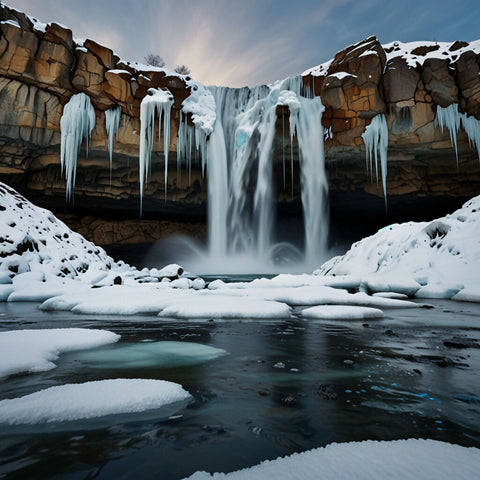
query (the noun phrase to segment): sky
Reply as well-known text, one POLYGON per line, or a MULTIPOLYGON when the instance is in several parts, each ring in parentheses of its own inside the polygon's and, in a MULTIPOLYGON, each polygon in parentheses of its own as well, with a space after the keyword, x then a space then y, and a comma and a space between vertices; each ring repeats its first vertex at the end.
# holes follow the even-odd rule
POLYGON ((55 21, 71 28, 78 39, 90 38, 113 49, 118 55, 126 60, 144 62, 144 57, 150 53, 160 54, 165 61, 168 69, 184 63, 190 68, 193 77, 204 84, 237 87, 269 83, 293 75, 333 58, 336 52, 371 35, 376 35, 382 44, 397 40, 404 42, 424 40, 434 41, 475 40, 480 38, 480 0, 205 0, 5 0, 6 4, 29 14, 46 23, 55 21))

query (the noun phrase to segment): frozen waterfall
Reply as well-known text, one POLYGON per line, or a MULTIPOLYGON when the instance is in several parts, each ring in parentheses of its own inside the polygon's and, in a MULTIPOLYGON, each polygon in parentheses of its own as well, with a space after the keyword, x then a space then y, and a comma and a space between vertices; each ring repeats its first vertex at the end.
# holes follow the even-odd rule
POLYGON ((105 111, 105 116, 106 130, 108 137, 109 160, 110 172, 110 187, 112 182, 112 168, 113 148, 114 138, 118 130, 120 121, 121 113, 121 107, 117 106, 105 111))
POLYGON ((362 135, 364 141, 366 152, 366 163, 367 171, 370 171, 373 179, 373 159, 374 159, 377 184, 378 185, 379 174, 378 169, 378 158, 380 155, 380 162, 382 182, 385 205, 386 210, 387 208, 387 193, 386 186, 387 164, 388 140, 388 128, 385 116, 383 113, 375 116, 367 127, 362 135))
POLYGON ((451 142, 455 149, 458 167, 457 136, 461 124, 468 137, 469 143, 475 145, 480 159, 480 120, 478 120, 474 117, 458 111, 458 104, 454 103, 445 108, 438 106, 435 119, 435 124, 441 127, 442 133, 445 127, 449 130, 451 142))
POLYGON ((144 187, 151 169, 151 157, 154 140, 155 117, 158 116, 158 125, 159 143, 161 140, 161 133, 162 129, 161 124, 163 116, 163 142, 165 165, 165 201, 167 197, 168 169, 168 157, 170 141, 170 119, 171 107, 174 101, 173 96, 169 91, 158 89, 149 89, 148 94, 141 102, 140 111, 140 121, 141 125, 140 138, 139 166, 140 188, 140 212, 142 212, 144 187))
POLYGON ((79 93, 72 96, 69 101, 64 107, 63 113, 60 121, 61 139, 61 145, 60 154, 62 174, 66 176, 66 197, 67 201, 73 201, 73 190, 75 185, 77 161, 83 139, 86 139, 86 153, 88 157, 88 145, 91 133, 96 123, 96 118, 94 109, 88 96, 83 93, 79 93))

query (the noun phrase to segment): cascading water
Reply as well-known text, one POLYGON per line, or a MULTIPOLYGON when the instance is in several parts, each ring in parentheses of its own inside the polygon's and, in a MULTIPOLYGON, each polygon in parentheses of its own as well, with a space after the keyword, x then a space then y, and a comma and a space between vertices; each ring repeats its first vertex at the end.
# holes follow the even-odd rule
POLYGON ((323 133, 321 118, 323 107, 319 98, 307 99, 300 95, 302 77, 294 77, 267 87, 236 89, 210 87, 216 102, 216 121, 214 130, 208 142, 208 206, 209 228, 209 255, 211 259, 227 261, 233 257, 248 258, 250 262, 248 268, 267 269, 273 267, 271 256, 274 249, 273 230, 275 219, 275 175, 274 140, 276 132, 277 106, 287 105, 290 112, 289 122, 291 143, 296 135, 298 144, 305 232, 305 261, 317 263, 325 250, 328 232, 327 197, 327 184, 324 166, 323 133))

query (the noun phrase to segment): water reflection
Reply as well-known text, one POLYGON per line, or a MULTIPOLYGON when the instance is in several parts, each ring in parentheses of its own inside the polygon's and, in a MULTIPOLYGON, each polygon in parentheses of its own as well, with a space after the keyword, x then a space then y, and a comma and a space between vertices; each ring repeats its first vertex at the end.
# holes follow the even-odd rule
POLYGON ((96 430, 87 430, 77 426, 69 431, 27 434, 4 430, 0 431, 0 474, 13 478, 155 478, 176 479, 190 475, 195 470, 229 471, 258 463, 263 460, 336 442, 370 439, 394 439, 412 437, 430 438, 480 447, 480 348, 453 349, 443 343, 454 338, 479 339, 477 321, 480 316, 480 306, 438 302, 434 310, 423 310, 420 318, 411 319, 412 311, 391 310, 384 320, 372 322, 316 322, 292 319, 283 321, 152 322, 139 316, 131 323, 111 317, 85 317, 63 313, 50 314, 36 310, 34 305, 0 305, 0 328, 39 328, 68 326, 106 328, 122 335, 121 343, 113 346, 128 357, 131 348, 152 348, 165 342, 204 344, 230 353, 204 363, 186 364, 138 364, 126 371, 123 365, 96 368, 78 354, 63 355, 56 361, 58 368, 47 372, 10 378, 1 383, 0 398, 15 397, 53 385, 119 377, 157 378, 181 383, 194 397, 194 402, 172 419, 142 419, 134 415, 96 430), (320 384, 333 384, 338 395, 335 401, 317 394, 320 384), (284 400, 291 395, 295 402, 284 400))

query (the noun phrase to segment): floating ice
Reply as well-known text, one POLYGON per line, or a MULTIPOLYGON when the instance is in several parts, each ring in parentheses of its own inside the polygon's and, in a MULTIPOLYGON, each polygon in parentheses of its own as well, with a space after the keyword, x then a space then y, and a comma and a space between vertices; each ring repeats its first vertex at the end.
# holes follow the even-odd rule
POLYGON ((380 156, 382 183, 385 202, 385 208, 387 208, 387 195, 386 186, 387 164, 388 138, 388 128, 385 115, 381 114, 375 116, 362 135, 365 144, 366 152, 366 159, 367 171, 371 172, 373 179, 373 166, 372 157, 375 161, 375 168, 377 183, 379 178, 378 171, 378 156, 380 156))
POLYGON ((114 379, 88 382, 80 384, 69 384, 51 387, 19 398, 0 400, 0 424, 14 425, 59 422, 96 418, 114 414, 133 413, 138 413, 159 408, 171 404, 177 404, 174 412, 169 410, 168 415, 172 414, 184 407, 190 398, 190 394, 179 385, 168 381, 145 379, 114 379))
POLYGON ((75 185, 77 161, 83 139, 86 139, 86 152, 88 157, 88 144, 91 133, 95 125, 96 119, 95 112, 89 97, 83 93, 79 93, 72 96, 69 101, 64 107, 63 113, 60 121, 61 139, 61 148, 60 155, 62 172, 66 177, 66 195, 67 201, 73 200, 73 189, 75 185))
POLYGON ((88 352, 80 352, 75 355, 75 359, 93 368, 111 369, 170 368, 188 366, 211 361, 227 354, 225 350, 202 344, 190 342, 168 341, 160 341, 136 344, 126 343, 117 344, 113 348, 92 350, 88 352))
POLYGON ((190 295, 180 301, 171 303, 158 314, 162 317, 189 318, 225 319, 230 318, 238 319, 243 318, 253 319, 284 318, 289 318, 291 314, 288 305, 278 302, 260 299, 252 299, 238 298, 227 296, 215 295, 214 297, 210 295, 194 296, 190 295))
POLYGON ((383 318, 384 314, 382 310, 366 307, 336 305, 323 305, 304 309, 302 312, 302 316, 307 318, 324 319, 324 320, 333 319, 351 320, 373 318, 383 318))
POLYGON ((335 480, 339 479, 372 480, 403 480, 407 479, 426 480, 469 480, 476 478, 480 465, 480 450, 473 447, 469 448, 434 440, 408 439, 409 440, 352 442, 340 444, 335 443, 316 449, 274 460, 267 460, 256 466, 226 474, 218 473, 196 472, 186 480, 206 480, 210 479, 221 480, 262 480, 266 479, 287 480, 294 478, 305 480, 335 480))
POLYGON ((105 111, 105 115, 106 129, 108 137, 109 156, 110 174, 110 185, 111 187, 112 173, 112 166, 113 148, 114 138, 118 130, 121 114, 121 107, 117 106, 109 109, 105 111))
POLYGON ((63 352, 93 348, 118 341, 120 336, 110 331, 75 328, 67 328, 65 329, 57 329, 21 330, 0 332, 0 377, 3 377, 24 372, 36 372, 49 370, 55 368, 54 360, 63 352))

